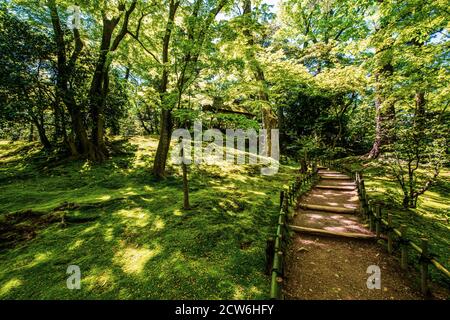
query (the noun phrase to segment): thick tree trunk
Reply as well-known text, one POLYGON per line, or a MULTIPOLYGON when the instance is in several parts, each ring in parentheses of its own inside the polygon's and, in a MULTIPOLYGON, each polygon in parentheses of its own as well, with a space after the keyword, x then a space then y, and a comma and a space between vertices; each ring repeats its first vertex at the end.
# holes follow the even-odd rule
POLYGON ((118 22, 117 20, 104 18, 103 21, 103 31, 99 57, 97 61, 96 66, 89 93, 90 108, 89 109, 93 125, 91 133, 91 141, 94 147, 93 156, 99 161, 103 161, 107 155, 107 149, 104 140, 104 111, 108 89, 108 84, 109 64, 107 61, 110 49, 112 36, 114 30, 118 22))
POLYGON ((55 128, 54 133, 52 138, 54 142, 58 141, 58 139, 65 136, 65 132, 62 130, 66 130, 63 126, 63 121, 64 113, 59 102, 59 98, 56 98, 52 105, 53 107, 53 113, 54 119, 53 123, 55 128))
POLYGON ((104 117, 104 112, 109 86, 109 71, 108 54, 111 48, 112 34, 119 21, 118 19, 108 19, 104 16, 103 21, 103 27, 102 40, 100 48, 100 53, 97 61, 93 78, 91 84, 89 95, 90 109, 89 109, 93 125, 91 133, 91 140, 94 147, 94 157, 99 161, 103 161, 107 155, 107 150, 104 139, 104 126, 105 122, 104 117))
MULTIPOLYGON (((76 149, 77 155, 92 155, 92 145, 89 140, 80 108, 77 104, 75 98, 74 93, 70 88, 69 81, 74 69, 77 60, 82 50, 83 46, 78 29, 73 30, 75 41, 74 51, 68 60, 64 37, 64 32, 61 25, 55 0, 48 0, 47 4, 50 10, 53 29, 57 52, 57 62, 56 95, 56 99, 62 101, 68 110, 71 120, 72 129, 75 135, 76 143, 76 149)), ((75 149, 72 144, 69 149, 74 156, 75 149)), ((68 140, 68 144, 73 143, 68 140)))
POLYGON ((107 70, 96 71, 94 78, 99 78, 93 80, 93 84, 91 88, 90 95, 90 113, 92 121, 91 141, 94 148, 94 158, 99 161, 103 161, 108 154, 107 149, 105 144, 104 133, 104 123, 105 125, 104 116, 105 100, 107 89, 106 85, 108 77, 107 70))
POLYGON ((76 143, 77 150, 80 155, 86 155, 93 160, 92 149, 92 145, 88 138, 88 135, 84 123, 81 112, 78 107, 79 106, 74 106, 69 104, 70 106, 69 110, 71 119, 72 128, 74 133, 75 133, 76 143))
POLYGON ((28 140, 30 142, 34 141, 34 124, 32 123, 30 123, 30 127, 29 131, 28 140))

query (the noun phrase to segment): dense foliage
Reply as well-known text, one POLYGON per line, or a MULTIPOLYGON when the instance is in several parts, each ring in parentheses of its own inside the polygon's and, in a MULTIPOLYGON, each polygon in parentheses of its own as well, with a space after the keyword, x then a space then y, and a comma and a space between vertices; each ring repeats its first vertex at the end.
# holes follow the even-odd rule
MULTIPOLYGON (((153 175, 164 178, 171 133, 177 127, 190 127, 194 120, 201 119, 206 128, 279 128, 281 132, 281 149, 284 154, 296 157, 339 157, 354 154, 376 158, 385 153, 393 174, 405 190, 405 197, 414 198, 417 194, 403 180, 401 172, 409 172, 411 182, 416 185, 415 170, 406 169, 413 160, 436 173, 445 161, 448 143, 449 59, 448 9, 444 1, 298 0, 280 1, 276 10, 264 2, 218 0, 120 1, 79 1, 76 6, 70 1, 37 1, 3 0, 0 9, 0 49, 2 57, 0 68, 0 135, 8 139, 39 139, 46 150, 57 149, 70 156, 102 162, 111 152, 108 136, 117 135, 160 134, 159 142, 153 165, 153 175), (430 154, 430 141, 441 141, 430 154)), ((406 199, 405 206, 414 206, 414 201, 406 199)), ((432 183, 435 173, 422 183, 432 183)))

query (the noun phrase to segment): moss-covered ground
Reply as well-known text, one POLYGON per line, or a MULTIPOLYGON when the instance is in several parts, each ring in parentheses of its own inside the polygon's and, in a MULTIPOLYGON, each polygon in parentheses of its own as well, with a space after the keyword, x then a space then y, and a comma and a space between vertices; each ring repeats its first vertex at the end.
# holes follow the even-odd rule
POLYGON ((57 155, 45 153, 34 143, 0 141, 0 264, 0 299, 253 299, 268 298, 270 280, 264 273, 266 238, 275 232, 279 203, 279 191, 293 180, 296 168, 294 164, 281 165, 278 175, 262 176, 258 167, 231 165, 224 162, 219 166, 190 166, 191 210, 183 210, 182 180, 179 167, 169 165, 167 180, 155 181, 150 172, 157 142, 155 137, 136 138, 115 141, 123 152, 113 156, 101 165, 79 160, 58 159, 57 155), (81 270, 81 290, 69 290, 66 285, 68 265, 78 265, 81 270))

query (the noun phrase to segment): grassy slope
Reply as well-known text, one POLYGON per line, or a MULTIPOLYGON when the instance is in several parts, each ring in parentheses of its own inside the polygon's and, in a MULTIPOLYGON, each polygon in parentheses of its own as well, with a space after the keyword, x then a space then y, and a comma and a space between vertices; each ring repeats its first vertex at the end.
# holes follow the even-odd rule
MULTIPOLYGON (((346 165, 354 170, 362 170, 364 174, 365 185, 370 199, 383 203, 383 215, 389 211, 393 217, 393 223, 397 227, 401 224, 406 224, 408 227, 408 233, 409 239, 414 241, 416 244, 420 244, 420 237, 428 237, 430 245, 430 252, 450 271, 450 168, 443 168, 437 183, 432 188, 419 198, 417 209, 403 209, 401 205, 402 201, 403 195, 399 186, 378 161, 362 161, 356 157, 350 157, 343 160, 346 165)), ((433 267, 429 267, 435 280, 443 281, 444 279, 433 267)), ((415 255, 412 260, 417 263, 419 255, 415 255)))
POLYGON ((262 176, 256 168, 228 165, 195 167, 191 175, 191 203, 195 209, 182 211, 182 182, 177 168, 169 167, 171 177, 162 182, 153 181, 149 171, 157 140, 150 138, 133 138, 128 145, 129 154, 114 157, 100 166, 91 166, 88 162, 74 161, 48 167, 46 160, 36 147, 28 144, 0 142, 0 220, 6 213, 27 209, 47 213, 64 202, 74 202, 82 206, 78 209, 66 211, 69 216, 101 216, 92 222, 70 223, 65 227, 58 223, 52 223, 38 230, 35 238, 0 252, 0 298, 25 299, 67 299, 71 298, 114 299, 251 299, 266 298, 269 288, 269 279, 263 274, 265 242, 266 237, 274 232, 278 210, 279 190, 293 179, 295 167, 281 166, 279 174, 272 176, 262 176), (72 264, 81 266, 82 290, 66 289, 67 267, 72 264))

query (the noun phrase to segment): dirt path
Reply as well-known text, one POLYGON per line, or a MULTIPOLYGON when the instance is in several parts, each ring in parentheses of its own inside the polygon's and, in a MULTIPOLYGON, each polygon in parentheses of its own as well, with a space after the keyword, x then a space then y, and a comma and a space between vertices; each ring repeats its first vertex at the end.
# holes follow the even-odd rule
MULTIPOLYGON (((286 299, 411 299, 423 299, 418 290, 414 280, 405 274, 400 268, 397 260, 386 252, 380 245, 373 241, 301 234, 295 234, 292 244, 287 254, 284 291, 286 299), (379 267, 381 272, 381 289, 367 289, 367 279, 371 274, 367 274, 367 268, 373 265, 379 267)), ((358 215, 336 213, 302 209, 298 208, 292 225, 331 231, 370 234, 372 233, 360 222, 358 215)), ((356 189, 344 190, 322 189, 316 187, 300 199, 301 203, 335 207, 359 209, 359 202, 356 189)), ((320 179, 319 186, 338 186, 355 187, 350 178, 337 172, 326 170, 319 170, 320 179)))

